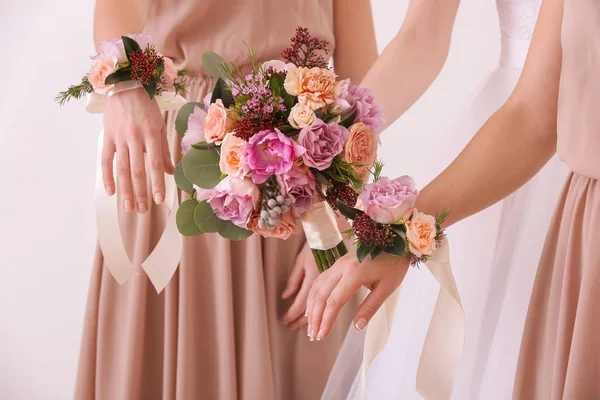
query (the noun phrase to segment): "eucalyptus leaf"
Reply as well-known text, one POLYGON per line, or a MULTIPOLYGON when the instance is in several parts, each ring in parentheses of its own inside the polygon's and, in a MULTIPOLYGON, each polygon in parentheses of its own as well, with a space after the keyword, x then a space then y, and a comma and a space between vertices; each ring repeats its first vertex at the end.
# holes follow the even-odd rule
POLYGON ((194 189, 192 184, 185 176, 183 172, 183 167, 182 162, 179 162, 176 167, 174 173, 174 178, 177 185, 180 189, 189 194, 192 195, 194 189))
POLYGON ((221 172, 219 166, 219 153, 215 150, 200 150, 192 148, 185 155, 182 161, 184 175, 189 181, 198 186, 205 189, 213 189, 219 182, 221 172))
POLYGON ((184 135, 188 128, 188 122, 190 114, 192 114, 195 108, 195 107, 199 107, 203 110, 203 104, 198 102, 190 102, 182 106, 178 112, 175 123, 176 130, 180 135, 184 135))
POLYGON ((284 134, 291 133, 299 130, 289 125, 283 125, 276 128, 284 134))
POLYGON ((135 40, 131 38, 126 36, 121 36, 122 39, 126 55, 129 61, 131 62, 130 55, 132 53, 141 49, 139 45, 135 40))
POLYGON ((357 110, 354 110, 351 114, 340 122, 340 126, 341 125, 347 128, 350 128, 351 125, 353 125, 355 120, 357 116, 357 110))
POLYGON ((375 250, 375 248, 362 244, 361 246, 357 248, 357 256, 358 260, 362 263, 362 262, 371 252, 375 250))
POLYGON ((381 254, 384 250, 383 248, 377 247, 370 253, 371 259, 374 259, 381 254))
POLYGON ((203 53, 202 58, 203 65, 207 73, 211 76, 215 78, 220 78, 224 80, 229 78, 227 71, 223 68, 223 64, 225 64, 225 60, 220 56, 214 52, 208 51, 203 53))
POLYGON ((216 82, 212 93, 211 102, 212 103, 216 102, 217 99, 221 99, 225 108, 229 108, 235 101, 232 94, 230 90, 225 83, 224 79, 218 78, 216 82))
POLYGON ((406 244, 404 239, 399 235, 395 235, 394 239, 394 243, 393 246, 385 249, 385 252, 391 255, 397 256, 400 257, 404 257, 405 255, 405 250, 406 244))
POLYGON ((363 214, 363 213, 364 212, 354 208, 347 205, 340 200, 338 199, 337 203, 339 211, 343 215, 347 218, 352 220, 356 218, 356 216, 363 214))
POLYGON ((284 77, 277 73, 274 73, 271 77, 269 84, 271 90, 274 96, 277 97, 281 96, 282 90, 283 92, 284 82, 284 77))
POLYGON ((285 106, 288 111, 294 106, 295 98, 286 92, 284 88, 282 91, 281 97, 283 97, 285 106))
POLYGON ((133 80, 131 78, 131 69, 129 68, 122 68, 107 76, 105 80, 105 85, 113 84, 121 82, 133 80))
POLYGON ((235 225, 229 221, 225 221, 225 225, 223 229, 218 233, 223 237, 230 240, 237 241, 245 239, 251 236, 254 232, 239 227, 235 225))
POLYGON ((191 147, 195 149, 202 150, 212 150, 216 149, 216 145, 212 143, 208 143, 204 141, 197 143, 192 145, 191 147))
POLYGON ((193 199, 190 199, 183 202, 180 206, 177 211, 176 217, 176 221, 179 232, 184 236, 198 236, 203 233, 197 225, 194 220, 194 213, 197 206, 199 204, 197 200, 193 199))
POLYGON ((205 201, 198 203, 195 209, 194 216, 194 220, 196 224, 203 232, 210 233, 217 233, 225 227, 225 222, 217 217, 213 211, 209 203, 205 201))

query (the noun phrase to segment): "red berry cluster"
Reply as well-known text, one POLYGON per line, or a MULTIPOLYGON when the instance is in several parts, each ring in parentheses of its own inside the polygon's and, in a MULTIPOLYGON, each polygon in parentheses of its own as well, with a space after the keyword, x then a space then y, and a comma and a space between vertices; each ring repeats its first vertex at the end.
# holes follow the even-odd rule
POLYGON ((162 57, 157 54, 154 48, 150 48, 145 51, 141 49, 133 52, 128 55, 132 66, 131 79, 135 80, 144 85, 148 85, 153 82, 154 77, 156 70, 157 62, 162 61, 162 57))
POLYGON ((292 45, 286 49, 281 54, 282 58, 289 62, 294 64, 299 67, 308 67, 306 68, 319 67, 326 68, 328 64, 323 55, 328 53, 329 51, 327 47, 330 44, 325 40, 321 40, 317 38, 312 38, 307 28, 297 27, 295 36, 291 38, 292 45))
POLYGON ((270 79, 272 75, 276 73, 283 77, 285 81, 285 79, 287 75, 287 71, 276 71, 273 67, 269 67, 264 73, 268 80, 269 79, 270 79))
POLYGON ((327 190, 326 200, 333 209, 336 210, 338 209, 337 202, 339 200, 343 203, 351 207, 355 206, 358 199, 358 195, 354 189, 348 185, 337 182, 333 182, 334 186, 328 189, 327 190))
POLYGON ((234 136, 246 141, 247 141, 255 134, 264 130, 272 130, 286 123, 284 117, 268 115, 261 118, 254 117, 252 118, 242 117, 234 128, 234 136))
POLYGON ((384 248, 392 247, 394 243, 394 236, 395 234, 388 225, 382 225, 377 223, 366 214, 361 214, 356 216, 352 223, 352 227, 354 228, 356 237, 359 239, 362 244, 371 247, 384 248))

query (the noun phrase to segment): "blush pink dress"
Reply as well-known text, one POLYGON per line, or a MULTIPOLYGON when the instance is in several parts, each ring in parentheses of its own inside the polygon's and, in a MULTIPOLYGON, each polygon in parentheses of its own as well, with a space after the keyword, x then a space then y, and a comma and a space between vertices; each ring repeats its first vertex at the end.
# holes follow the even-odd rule
MULTIPOLYGON (((352 317, 348 310, 340 319, 331 337, 323 342, 309 342, 305 329, 292 331, 281 323, 281 318, 292 302, 281 300, 281 295, 298 253, 305 242, 303 233, 285 241, 254 236, 244 241, 232 242, 212 233, 199 237, 185 238, 178 272, 164 291, 158 295, 144 273, 122 285, 117 284, 104 265, 101 251, 97 252, 92 274, 75 396, 79 400, 313 400, 319 397, 352 317)), ((313 35, 326 39, 334 46, 332 0, 288 0, 284 3, 275 1, 195 0, 148 0, 148 14, 146 28, 158 50, 175 61, 177 67, 191 70, 187 81, 190 101, 200 101, 212 87, 213 81, 203 70, 201 58, 204 51, 212 50, 243 68, 249 65, 244 40, 253 47, 259 62, 279 58, 298 26, 308 27, 313 35)), ((125 244, 135 264, 144 260, 157 242, 166 220, 167 209, 152 205, 146 215, 131 213, 120 216, 125 244)), ((168 113, 166 122, 172 153, 177 162, 181 156, 179 138, 174 128, 175 113, 168 113)))
POLYGON ((569 179, 551 224, 537 274, 527 319, 513 397, 519 400, 585 400, 600 399, 600 147, 600 5, 597 0, 564 0, 562 36, 563 56, 559 100, 558 131, 558 152, 561 158, 573 171, 569 179))

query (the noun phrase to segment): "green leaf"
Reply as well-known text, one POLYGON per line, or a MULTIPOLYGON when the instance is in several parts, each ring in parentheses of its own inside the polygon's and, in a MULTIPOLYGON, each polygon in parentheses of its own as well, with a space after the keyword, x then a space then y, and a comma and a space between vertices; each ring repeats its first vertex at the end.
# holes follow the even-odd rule
POLYGON ((205 189, 213 189, 219 182, 221 172, 219 166, 219 153, 215 150, 200 150, 191 148, 182 160, 184 175, 189 181, 198 186, 205 189))
POLYGON ((105 78, 105 85, 113 84, 121 82, 133 80, 131 78, 131 69, 127 68, 121 68, 123 69, 119 69, 105 78))
POLYGON ((199 107, 203 110, 203 104, 198 102, 191 102, 187 103, 181 107, 177 115, 175 123, 176 130, 180 135, 184 135, 188 128, 188 122, 190 114, 192 114, 195 108, 195 107, 199 107))
POLYGON ((195 148, 193 149, 204 150, 212 150, 216 149, 216 145, 212 143, 208 143, 204 141, 192 145, 191 147, 195 148))
POLYGON ((225 62, 223 58, 214 52, 208 51, 203 53, 202 58, 203 65, 207 73, 212 77, 225 80, 229 78, 229 76, 223 66, 225 62))
POLYGON ((141 49, 139 45, 135 40, 131 38, 126 36, 121 36, 122 39, 126 55, 129 61, 131 62, 130 55, 132 53, 141 49))
POLYGON ((216 102, 217 99, 221 99, 225 108, 228 108, 235 103, 233 96, 230 90, 225 83, 224 79, 218 78, 216 82, 212 93, 211 102, 212 103, 216 102))
POLYGON ((395 235, 394 239, 394 243, 393 246, 385 249, 385 252, 391 255, 397 256, 400 257, 404 257, 405 255, 405 247, 406 245, 404 239, 399 235, 395 235))
POLYGON ((209 203, 205 201, 198 203, 195 209, 194 216, 194 220, 196 224, 203 232, 210 233, 217 233, 225 227, 225 222, 217 217, 213 211, 209 203))
POLYGON ((356 218, 356 216, 363 214, 363 213, 364 212, 354 208, 347 205, 340 200, 338 199, 337 203, 339 211, 343 215, 347 218, 352 220, 356 218))
POLYGON ((313 174, 316 180, 328 188, 330 188, 334 186, 326 177, 322 172, 315 168, 311 168, 310 170, 313 174))
POLYGON ((237 241, 245 239, 251 236, 254 232, 239 227, 235 225, 229 221, 225 221, 225 227, 218 233, 223 237, 230 240, 237 241))
POLYGON ((274 73, 271 77, 269 84, 271 90, 274 96, 277 97, 281 96, 282 90, 283 92, 284 82, 284 77, 277 73, 274 73))
POLYGON ((276 128, 279 130, 283 133, 285 134, 290 133, 297 131, 298 131, 297 129, 292 127, 292 126, 287 125, 283 125, 276 128))
POLYGON ((358 260, 362 263, 362 262, 371 252, 375 250, 375 248, 361 244, 357 249, 357 256, 358 260))
POLYGON ((370 253, 371 259, 374 259, 381 254, 384 250, 385 249, 377 247, 370 253))
POLYGON ((148 95, 150 99, 153 99, 157 92, 157 83, 155 82, 151 82, 151 83, 147 85, 143 85, 144 90, 145 90, 148 95))
POLYGON ((390 227, 395 233, 400 235, 403 236, 406 234, 406 229, 405 225, 401 224, 392 224, 394 225, 390 225, 390 227))
POLYGON ((284 100, 284 104, 287 110, 291 110, 293 108, 295 100, 295 98, 289 94, 284 90, 283 89, 282 96, 284 100))
POLYGON ((354 112, 340 122, 340 126, 341 125, 345 127, 348 128, 352 125, 353 125, 357 115, 357 110, 354 110, 354 112))
POLYGON ((185 176, 183 172, 183 167, 182 162, 179 162, 175 168, 174 177, 176 183, 179 188, 185 192, 191 195, 194 189, 192 184, 185 176))
POLYGON ((176 221, 178 229, 181 234, 185 236, 198 236, 203 233, 197 225, 194 220, 194 214, 196 207, 198 204, 197 200, 193 199, 189 199, 182 203, 177 211, 176 217, 176 221))

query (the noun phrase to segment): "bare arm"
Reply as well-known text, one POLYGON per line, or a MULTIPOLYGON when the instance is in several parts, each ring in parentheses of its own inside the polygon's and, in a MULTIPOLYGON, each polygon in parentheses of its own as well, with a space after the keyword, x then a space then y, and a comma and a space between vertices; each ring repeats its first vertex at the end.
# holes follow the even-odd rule
POLYGON ((377 58, 377 49, 371 9, 370 0, 334 0, 334 26, 336 45, 334 56, 334 65, 336 73, 343 79, 350 78, 353 82, 358 83, 362 80, 377 58))
POLYGON ((94 15, 94 37, 95 43, 99 43, 104 40, 119 37, 124 34, 141 33, 144 29, 146 10, 146 0, 96 0, 94 15))
POLYGON ((515 90, 505 105, 491 117, 452 164, 420 193, 417 207, 423 211, 432 214, 444 207, 450 208, 449 225, 469 216, 499 201, 520 187, 541 169, 555 152, 559 79, 561 66, 560 32, 562 17, 562 0, 546 0, 542 7, 524 70, 515 90))
POLYGON ((388 126, 407 111, 421 96, 433 82, 440 72, 446 61, 450 45, 452 30, 459 4, 459 0, 411 0, 403 23, 398 33, 387 46, 380 57, 367 74, 361 85, 371 88, 378 103, 382 106, 386 120, 384 128, 388 126))

